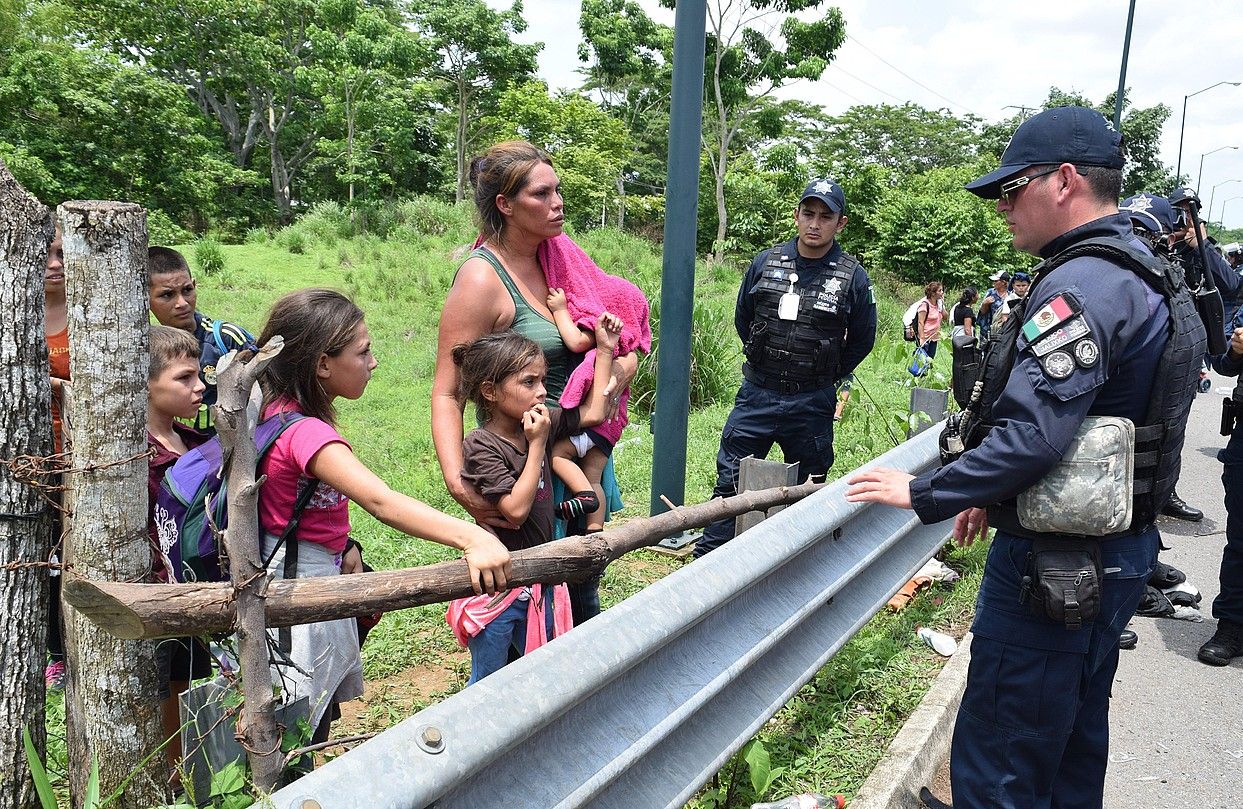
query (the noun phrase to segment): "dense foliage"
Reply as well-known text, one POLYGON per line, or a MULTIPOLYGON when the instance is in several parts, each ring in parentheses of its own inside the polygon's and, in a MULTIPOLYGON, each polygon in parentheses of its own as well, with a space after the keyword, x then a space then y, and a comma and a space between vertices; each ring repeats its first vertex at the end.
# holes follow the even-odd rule
MULTIPOLYGON (((498 138, 525 137, 550 150, 563 181, 569 219, 578 231, 605 226, 656 239, 663 233, 673 31, 653 21, 634 0, 582 0, 579 24, 582 86, 555 94, 534 78, 540 45, 513 42, 526 27, 521 0, 501 10, 481 0, 270 0, 0 0, 0 156, 26 186, 47 202, 83 197, 132 199, 150 209, 155 241, 182 241, 209 233, 225 243, 289 222, 326 202, 341 206, 364 228, 390 222, 394 205, 414 197, 462 200, 469 160, 498 138)), ((761 0, 723 4, 706 31, 704 125, 698 231, 700 253, 736 268, 755 252, 793 234, 793 208, 800 190, 811 177, 832 176, 846 189, 850 222, 841 240, 871 267, 915 284, 939 277, 953 286, 980 281, 988 269, 1023 267, 992 207, 960 190, 967 176, 994 166, 1019 118, 989 123, 915 105, 860 105, 832 117, 816 104, 774 98, 776 88, 820 75, 845 37, 848 20, 821 0, 761 0)), ((1122 124, 1131 156, 1124 191, 1165 192, 1175 180, 1158 156, 1158 139, 1171 111, 1160 106, 1126 109, 1122 124)), ((1079 102, 1112 114, 1113 96, 1098 103, 1052 87, 1044 106, 1079 102)))

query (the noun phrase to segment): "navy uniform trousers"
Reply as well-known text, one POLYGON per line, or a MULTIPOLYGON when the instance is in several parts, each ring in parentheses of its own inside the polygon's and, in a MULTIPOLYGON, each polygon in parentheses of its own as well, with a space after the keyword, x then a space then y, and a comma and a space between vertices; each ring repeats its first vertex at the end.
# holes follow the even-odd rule
POLYGON ((1102 542, 1103 583, 1101 611, 1095 623, 1073 631, 1034 612, 1018 599, 1032 541, 998 530, 990 549, 976 609, 968 680, 955 727, 950 760, 954 809, 1101 809, 1108 752, 1108 712, 1112 680, 1117 666, 1119 634, 1133 616, 1157 556, 1159 537, 1155 526, 1140 533, 1102 542))
MULTIPOLYGON (((799 463, 799 482, 805 482, 810 475, 824 476, 833 463, 833 415, 836 405, 836 388, 830 384, 818 390, 796 393, 781 393, 744 380, 723 430, 717 460, 717 480, 712 497, 728 497, 736 494, 740 460, 749 455, 764 459, 775 442, 783 451, 785 463, 799 463)), ((729 518, 710 524, 696 544, 695 556, 702 556, 733 538, 735 519, 729 518)))
POLYGON ((1227 512, 1226 543, 1220 568, 1220 591, 1213 603, 1212 610, 1213 618, 1243 624, 1243 434, 1238 426, 1232 436, 1227 447, 1218 454, 1223 464, 1222 480, 1225 493, 1224 503, 1227 512))

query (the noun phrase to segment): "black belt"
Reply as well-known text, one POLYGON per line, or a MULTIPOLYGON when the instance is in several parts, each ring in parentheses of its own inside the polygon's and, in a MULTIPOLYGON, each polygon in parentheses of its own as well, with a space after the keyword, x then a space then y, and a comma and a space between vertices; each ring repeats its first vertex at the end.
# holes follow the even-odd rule
POLYGON ((836 382, 831 378, 826 377, 807 380, 796 380, 767 376, 759 373, 751 368, 745 362, 742 369, 744 378, 757 386, 784 394, 809 392, 826 388, 831 386, 836 382))

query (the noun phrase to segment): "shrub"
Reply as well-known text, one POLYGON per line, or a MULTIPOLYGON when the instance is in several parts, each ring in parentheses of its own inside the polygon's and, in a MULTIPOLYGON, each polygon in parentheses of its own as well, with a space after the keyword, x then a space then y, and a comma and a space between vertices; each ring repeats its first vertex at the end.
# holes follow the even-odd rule
POLYGON ((198 272, 203 275, 216 275, 225 269, 225 260, 223 250, 220 244, 214 237, 207 236, 200 239, 194 244, 193 253, 198 272))
POLYGON ((291 228, 287 228, 281 235, 281 239, 290 253, 299 254, 305 253, 307 244, 307 239, 301 231, 291 228))
MULTIPOLYGON (((723 300, 713 301, 697 298, 693 309, 691 334, 689 395, 691 409, 697 409, 730 401, 740 384, 741 354, 737 341, 732 339, 734 333, 731 310, 726 312, 730 302, 723 300)), ((653 298, 651 319, 653 334, 653 349, 651 355, 640 362, 639 370, 631 384, 630 409, 644 417, 650 417, 654 410, 659 349, 659 301, 653 298)))
POLYGON ((166 213, 158 209, 149 209, 147 218, 148 236, 148 243, 152 245, 170 245, 183 244, 191 240, 191 233, 172 220, 166 213))
POLYGON ((265 228, 255 227, 257 228, 251 228, 245 233, 244 243, 249 244, 258 245, 265 244, 271 240, 271 233, 265 228))
POLYGON ((446 202, 427 196, 418 196, 400 203, 393 209, 393 219, 411 231, 421 235, 436 236, 443 235, 454 229, 462 227, 469 219, 469 210, 466 206, 458 207, 446 202))

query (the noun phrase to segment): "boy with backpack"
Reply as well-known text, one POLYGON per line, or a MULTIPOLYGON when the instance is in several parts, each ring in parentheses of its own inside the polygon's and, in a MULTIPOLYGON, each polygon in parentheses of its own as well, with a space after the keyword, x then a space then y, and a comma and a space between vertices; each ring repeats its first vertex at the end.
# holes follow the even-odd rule
POLYGON ((160 324, 180 329, 192 334, 200 346, 198 359, 200 376, 206 387, 200 407, 192 420, 196 428, 213 435, 215 431, 211 424, 209 407, 216 402, 216 367, 221 357, 233 350, 243 348, 254 343, 254 337, 240 326, 223 321, 216 321, 197 311, 196 283, 191 275, 189 265, 180 252, 168 247, 152 246, 148 252, 149 261, 148 280, 149 308, 160 324))
MULTIPOLYGON (((182 455, 207 440, 206 435, 182 423, 177 419, 193 419, 199 412, 205 388, 199 374, 200 343, 189 333, 173 327, 154 325, 150 331, 150 362, 148 376, 147 442, 150 450, 148 485, 148 529, 152 547, 154 577, 161 581, 175 581, 175 576, 160 545, 155 516, 155 506, 164 474, 182 455)), ((177 695, 188 688, 190 681, 210 676, 210 651, 198 640, 191 638, 168 638, 160 641, 157 647, 162 722, 165 734, 170 740, 164 749, 171 770, 181 758, 180 725, 177 695)))

